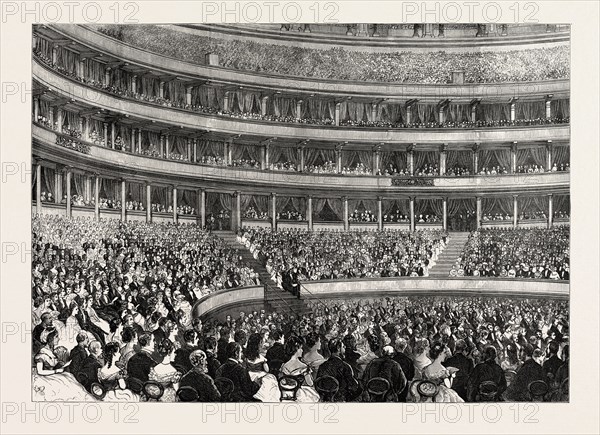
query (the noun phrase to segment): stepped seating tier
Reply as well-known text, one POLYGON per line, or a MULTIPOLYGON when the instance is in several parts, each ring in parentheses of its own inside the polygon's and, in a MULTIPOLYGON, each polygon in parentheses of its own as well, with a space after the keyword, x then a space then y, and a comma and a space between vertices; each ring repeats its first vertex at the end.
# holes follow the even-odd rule
POLYGON ((468 232, 449 232, 450 239, 447 245, 439 256, 435 266, 429 271, 429 276, 439 278, 447 278, 453 265, 455 264, 457 258, 460 256, 466 242, 470 233, 468 232))
POLYGON ((244 262, 250 265, 259 275, 262 283, 266 284, 265 293, 267 310, 280 312, 285 311, 298 315, 307 314, 311 312, 310 308, 305 304, 303 300, 299 299, 290 293, 286 291, 279 289, 262 263, 254 257, 248 249, 237 241, 237 235, 231 231, 213 231, 214 234, 224 240, 227 245, 238 252, 244 262))

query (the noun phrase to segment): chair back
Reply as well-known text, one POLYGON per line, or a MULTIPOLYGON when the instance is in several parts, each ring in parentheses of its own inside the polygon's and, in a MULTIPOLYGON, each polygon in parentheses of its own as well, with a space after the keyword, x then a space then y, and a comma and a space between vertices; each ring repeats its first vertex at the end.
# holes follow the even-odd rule
POLYGON ((193 402, 197 401, 199 397, 198 393, 196 389, 190 386, 183 386, 178 389, 176 393, 179 402, 193 402))
POLYGON ((99 383, 95 382, 93 382, 90 386, 90 391, 93 396, 98 400, 103 400, 106 395, 107 392, 104 386, 99 383))
POLYGON ((387 394, 390 389, 390 384, 388 380, 384 378, 378 377, 374 377, 369 380, 366 387, 369 397, 369 402, 384 402, 387 394))
POLYGON ((128 389, 132 391, 133 393, 140 394, 143 392, 144 384, 140 379, 133 377, 128 377, 126 381, 126 385, 128 389))
POLYGON ((143 384, 143 391, 146 396, 149 400, 153 400, 157 401, 161 398, 164 393, 164 387, 160 383, 153 381, 149 381, 143 384))
POLYGON ((419 395, 423 397, 428 398, 435 402, 435 398, 439 391, 439 386, 432 382, 428 380, 417 381, 416 389, 419 395))
POLYGON ((495 382, 491 381, 485 381, 480 383, 478 389, 479 402, 492 402, 497 400, 498 390, 499 390, 498 386, 495 382))
POLYGON ((532 382, 528 385, 528 390, 532 401, 544 401, 545 396, 549 391, 549 387, 547 383, 541 380, 537 380, 532 382))
POLYGON ((334 377, 330 376, 320 376, 315 382, 315 387, 321 398, 325 402, 333 402, 335 396, 339 390, 339 382, 334 377))
POLYGON ((221 401, 227 402, 231 400, 232 394, 235 388, 235 386, 232 380, 228 378, 224 377, 217 377, 214 382, 217 389, 221 395, 221 401))
POLYGON ((284 375, 278 379, 278 384, 280 392, 280 401, 297 401, 297 391, 301 388, 301 384, 296 376, 284 375))

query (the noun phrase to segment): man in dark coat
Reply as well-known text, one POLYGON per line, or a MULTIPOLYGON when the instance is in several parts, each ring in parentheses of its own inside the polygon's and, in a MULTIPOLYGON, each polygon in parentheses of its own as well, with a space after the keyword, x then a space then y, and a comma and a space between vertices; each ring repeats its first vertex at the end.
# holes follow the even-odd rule
POLYGON ((548 381, 546 374, 541 364, 542 360, 542 351, 539 349, 535 349, 530 344, 526 344, 521 350, 521 357, 525 357, 525 362, 518 371, 512 383, 508 396, 509 400, 516 401, 531 401, 531 397, 529 393, 529 385, 533 382, 539 380, 543 381, 547 383, 548 381))
POLYGON ((207 358, 207 373, 211 378, 215 379, 217 370, 221 366, 221 362, 217 358, 217 341, 214 337, 210 336, 205 338, 204 343, 204 348, 207 358))
POLYGON ((81 366, 76 374, 74 373, 76 377, 89 392, 92 383, 98 383, 98 370, 103 366, 102 353, 103 345, 98 341, 92 341, 89 345, 89 350, 90 354, 83 360, 81 366))
POLYGON ((127 364, 127 372, 130 377, 136 378, 143 382, 148 382, 149 374, 152 368, 157 365, 157 363, 152 356, 154 352, 154 338, 152 334, 143 334, 138 339, 138 343, 141 347, 140 351, 130 358, 127 364))
POLYGON ((217 352, 217 358, 221 364, 225 363, 227 359, 226 352, 227 345, 228 345, 231 333, 231 329, 227 326, 222 326, 220 333, 220 337, 218 341, 217 352))
POLYGON ((404 353, 407 346, 407 342, 402 338, 398 337, 395 342, 395 354, 393 358, 396 362, 398 362, 405 376, 407 385, 405 389, 398 394, 398 402, 406 402, 407 395, 409 390, 409 384, 414 379, 415 369, 413 360, 404 353))
POLYGON ((474 367, 473 361, 465 355, 467 347, 465 340, 459 339, 455 345, 455 352, 453 356, 445 360, 442 364, 446 367, 454 367, 460 370, 455 374, 455 378, 452 384, 452 387, 463 400, 467 400, 467 383, 472 371, 474 367))
POLYGON ((393 359, 394 354, 395 352, 393 346, 385 346, 383 349, 383 355, 371 361, 365 369, 364 378, 365 383, 369 383, 369 380, 377 377, 386 379, 390 385, 390 390, 386 397, 386 401, 398 401, 399 395, 401 393, 406 389, 407 381, 405 376, 399 363, 393 359))
POLYGON ((271 333, 271 337, 274 341, 273 345, 267 350, 266 356, 267 364, 271 372, 277 373, 282 365, 286 360, 286 352, 283 343, 284 336, 282 331, 276 330, 271 333))
POLYGON ((500 366, 496 362, 496 349, 492 346, 487 346, 483 351, 484 362, 480 363, 475 366, 468 379, 467 384, 467 398, 469 402, 475 402, 479 400, 479 388, 480 384, 486 381, 492 381, 497 385, 498 389, 496 395, 496 399, 499 399, 506 389, 507 388, 507 384, 504 372, 500 366))
POLYGON ((352 369, 349 364, 342 360, 343 344, 341 340, 337 339, 332 339, 328 344, 328 348, 331 355, 329 359, 322 363, 319 367, 317 375, 317 379, 323 376, 331 376, 337 380, 340 388, 334 398, 335 401, 351 401, 361 393, 360 385, 355 377, 352 369))
POLYGON ((212 378, 206 374, 208 369, 207 362, 207 355, 201 350, 195 350, 189 355, 190 363, 192 369, 185 374, 181 379, 179 384, 179 388, 186 387, 186 386, 194 388, 198 394, 198 402, 219 402, 221 397, 220 393, 216 387, 212 378))
POLYGON ((549 379, 553 381, 556 377, 556 374, 559 368, 563 365, 563 361, 557 356, 559 349, 559 343, 556 341, 551 341, 548 346, 549 358, 543 363, 543 367, 544 371, 549 379))
POLYGON ((88 352, 86 348, 89 342, 87 333, 83 332, 78 333, 76 337, 77 344, 70 352, 70 359, 71 363, 67 369, 75 375, 79 372, 82 366, 84 361, 88 356, 88 352))
POLYGON ((217 371, 217 378, 221 377, 230 379, 232 381, 234 388, 230 398, 234 402, 243 402, 256 401, 253 397, 258 391, 260 386, 251 380, 248 370, 240 363, 242 356, 242 347, 237 342, 232 342, 227 344, 226 352, 227 360, 217 371))
POLYGON ((181 373, 186 373, 190 371, 193 367, 190 361, 190 356, 192 352, 198 349, 198 337, 196 331, 192 329, 189 329, 184 332, 183 336, 185 343, 182 347, 176 350, 174 359, 173 364, 181 373))

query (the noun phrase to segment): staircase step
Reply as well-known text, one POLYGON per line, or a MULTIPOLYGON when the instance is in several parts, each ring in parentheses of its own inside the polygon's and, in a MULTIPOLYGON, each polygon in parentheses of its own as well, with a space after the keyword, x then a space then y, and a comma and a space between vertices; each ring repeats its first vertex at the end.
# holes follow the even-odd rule
POLYGON ((286 311, 296 314, 306 314, 311 312, 311 309, 300 299, 288 292, 278 288, 263 264, 255 258, 251 252, 243 245, 238 243, 236 234, 231 231, 213 231, 214 235, 222 239, 230 248, 238 251, 244 261, 250 265, 258 274, 262 282, 267 285, 266 301, 267 309, 272 312, 279 311, 277 312, 286 311))

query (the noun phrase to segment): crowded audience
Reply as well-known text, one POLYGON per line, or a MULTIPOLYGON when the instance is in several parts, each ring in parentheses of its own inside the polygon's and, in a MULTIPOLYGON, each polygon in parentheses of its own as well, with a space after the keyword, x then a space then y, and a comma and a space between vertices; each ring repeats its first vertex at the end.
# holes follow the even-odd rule
POLYGON ((391 230, 378 232, 368 231, 336 232, 310 232, 298 230, 282 230, 274 232, 269 229, 244 228, 238 232, 238 240, 246 246, 257 259, 264 263, 267 270, 278 286, 285 289, 291 275, 294 281, 405 276, 428 276, 429 270, 434 265, 447 242, 447 234, 440 230, 424 230, 413 233, 391 230))
POLYGON ((228 68, 325 79, 410 83, 452 83, 452 71, 465 70, 465 83, 478 83, 533 81, 568 78, 570 73, 569 62, 570 51, 568 46, 522 50, 466 52, 422 52, 408 51, 391 53, 350 51, 339 47, 323 50, 299 46, 274 45, 238 40, 226 40, 193 35, 154 25, 144 26, 100 25, 96 29, 110 36, 150 51, 203 64, 205 60, 205 52, 218 54, 220 66, 228 68), (300 59, 289 63, 288 59, 300 59))
POLYGON ((132 402, 140 400, 217 402, 248 401, 276 402, 287 400, 308 403, 323 401, 346 402, 418 402, 567 401, 569 370, 569 302, 559 300, 470 297, 413 297, 309 301, 310 313, 301 315, 260 310, 219 319, 195 319, 185 325, 164 317, 156 310, 146 324, 124 309, 122 318, 115 317, 115 333, 104 342, 99 342, 89 326, 78 329, 75 342, 67 347, 60 340, 61 322, 45 311, 33 332, 35 345, 33 375, 34 396, 41 400, 120 400, 132 402), (536 380, 547 387, 541 398, 530 386, 536 380), (385 380, 384 386, 376 389, 381 377, 385 380))
MULTIPOLYGON (((59 73, 85 84, 116 95, 122 98, 137 100, 166 107, 180 109, 208 115, 214 115, 243 120, 255 120, 271 122, 329 126, 336 126, 336 122, 327 115, 323 114, 323 118, 296 116, 285 116, 244 111, 238 112, 218 107, 211 107, 198 104, 189 104, 185 103, 182 95, 175 93, 168 98, 140 93, 126 87, 121 83, 106 83, 85 77, 56 64, 39 50, 34 50, 34 55, 45 64, 59 73)), ((339 119, 339 125, 343 127, 402 129, 453 129, 500 128, 524 126, 535 126, 570 123, 570 116, 553 116, 528 119, 524 118, 511 120, 505 119, 490 120, 434 121, 417 120, 412 122, 375 120, 355 119, 339 119)), ((120 136, 115 139, 115 149, 123 150, 127 148, 127 144, 120 136)), ((98 144, 104 144, 105 140, 96 133, 96 137, 90 137, 89 140, 98 144)), ((173 153, 173 160, 187 160, 187 157, 177 153, 173 153)), ((48 126, 49 122, 42 116, 38 116, 38 123, 48 126)), ((425 80, 431 78, 426 76, 425 80)))
POLYGON ((493 277, 524 278, 560 280, 569 280, 570 236, 570 226, 561 225, 549 229, 543 228, 514 229, 510 228, 497 228, 481 229, 470 234, 461 254, 450 272, 450 276, 470 276, 493 277))

